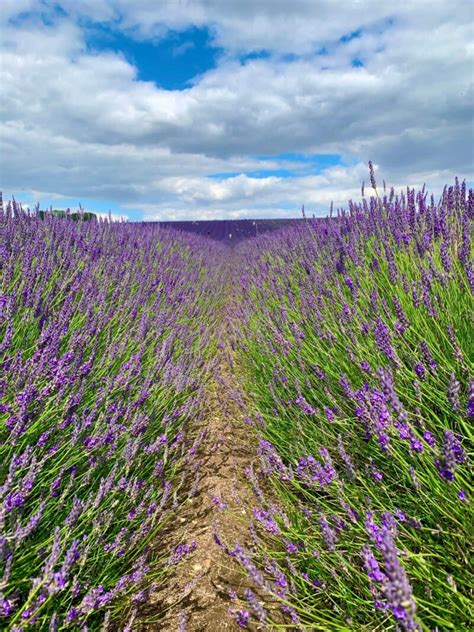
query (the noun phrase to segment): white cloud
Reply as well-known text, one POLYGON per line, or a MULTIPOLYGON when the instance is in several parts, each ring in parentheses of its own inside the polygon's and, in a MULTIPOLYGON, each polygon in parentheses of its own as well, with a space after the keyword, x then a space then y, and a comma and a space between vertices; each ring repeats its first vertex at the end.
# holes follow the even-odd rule
POLYGON ((12 18, 23 12, 31 10, 35 8, 35 0, 2 0, 0 7, 0 21, 5 23, 12 18))
POLYGON ((3 0, 1 11, 2 28, 0 97, 2 110, 0 134, 3 149, 0 168, 1 186, 10 190, 41 191, 53 195, 108 199, 143 211, 147 216, 180 217, 292 214, 305 202, 323 213, 332 198, 338 205, 357 194, 369 157, 380 165, 383 178, 399 185, 421 182, 437 188, 456 174, 473 179, 472 127, 473 75, 473 4, 460 0, 454 3, 421 1, 400 6, 385 2, 347 2, 342 11, 339 2, 294 0, 291 4, 277 0, 204 1, 160 3, 149 0, 71 0, 53 1, 3 0), (191 25, 210 26, 215 42, 227 50, 218 67, 199 77, 189 90, 163 91, 154 84, 137 80, 137 69, 118 53, 91 53, 85 45, 84 18, 113 24, 134 38, 163 37, 167 29, 181 29, 191 25), (269 160, 262 164, 253 157, 284 152, 335 153, 351 158, 350 167, 326 169, 321 175, 289 178, 250 178, 242 174, 226 180, 208 179, 207 174, 296 166, 284 161, 269 160), (242 65, 234 53, 265 48, 275 53, 271 58, 249 60, 242 65), (67 12, 45 25, 34 11, 39 5, 46 11, 55 4, 67 12), (29 10, 32 14, 19 22, 7 21, 20 12, 29 10), (361 28, 358 36, 342 44, 339 38, 361 28), (364 62, 361 68, 351 66, 354 58, 364 62), (324 45, 326 55, 311 54, 324 45))
MULTIPOLYGON (((280 218, 299 215, 303 203, 308 215, 324 216, 328 214, 332 201, 335 209, 347 207, 348 199, 359 200, 361 193, 360 183, 367 178, 366 164, 360 163, 350 166, 329 168, 319 175, 290 178, 273 177, 265 178, 251 178, 244 175, 216 182, 198 178, 183 179, 171 178, 166 180, 166 192, 175 194, 173 203, 159 204, 140 204, 133 206, 142 210, 146 219, 162 220, 167 219, 182 220, 192 218, 211 219, 217 216, 231 218, 280 218)), ((431 182, 434 192, 439 194, 451 172, 433 172, 421 173, 404 181, 387 181, 386 185, 400 191, 408 185, 422 188, 423 182, 431 182)), ((370 195, 370 186, 366 182, 366 194, 370 195)), ((382 191, 382 177, 378 186, 382 191)), ((375 164, 377 177, 379 167, 375 164)))

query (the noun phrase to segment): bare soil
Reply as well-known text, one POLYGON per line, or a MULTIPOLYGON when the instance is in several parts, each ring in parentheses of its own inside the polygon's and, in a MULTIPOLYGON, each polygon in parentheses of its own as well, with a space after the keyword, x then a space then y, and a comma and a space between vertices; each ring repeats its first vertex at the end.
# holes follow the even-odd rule
MULTIPOLYGON (((248 529, 256 499, 244 470, 257 460, 257 429, 247 422, 246 402, 237 378, 235 356, 231 346, 232 332, 232 306, 224 306, 219 325, 220 348, 214 377, 207 387, 207 408, 203 417, 190 431, 188 438, 189 446, 197 437, 202 436, 192 470, 184 474, 188 477, 188 496, 177 512, 176 521, 160 543, 162 549, 175 550, 178 545, 195 543, 195 549, 173 567, 164 586, 152 593, 139 614, 138 629, 143 632, 154 630, 189 632, 207 631, 212 632, 241 630, 228 612, 229 608, 251 610, 242 595, 249 586, 276 622, 283 623, 281 612, 271 596, 259 592, 242 570, 237 561, 216 543, 214 533, 231 549, 237 544, 250 545, 248 529)), ((248 630, 272 629, 262 624, 250 624, 248 630)))

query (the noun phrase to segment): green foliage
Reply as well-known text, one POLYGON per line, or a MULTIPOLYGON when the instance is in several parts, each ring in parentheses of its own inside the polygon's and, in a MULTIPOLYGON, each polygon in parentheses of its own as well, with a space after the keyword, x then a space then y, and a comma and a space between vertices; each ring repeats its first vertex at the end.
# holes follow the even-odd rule
POLYGON ((68 213, 64 210, 54 209, 50 211, 40 210, 37 211, 38 217, 42 220, 44 220, 47 214, 53 217, 63 219, 69 219, 73 221, 90 221, 98 218, 95 213, 85 211, 68 213))

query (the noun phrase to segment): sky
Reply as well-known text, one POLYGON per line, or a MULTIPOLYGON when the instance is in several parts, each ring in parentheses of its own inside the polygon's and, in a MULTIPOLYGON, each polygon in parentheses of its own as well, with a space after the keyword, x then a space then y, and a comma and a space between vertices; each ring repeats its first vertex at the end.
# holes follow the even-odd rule
POLYGON ((457 175, 472 185, 474 178, 474 3, 470 0, 412 0, 408 3, 379 0, 14 0, 0 0, 0 187, 6 200, 12 196, 25 205, 77 209, 79 203, 87 210, 138 220, 168 220, 297 217, 304 203, 307 215, 325 216, 332 200, 336 208, 346 206, 349 199, 359 200, 362 181, 368 182, 367 160, 375 164, 377 179, 397 188, 424 185, 436 194, 457 175))

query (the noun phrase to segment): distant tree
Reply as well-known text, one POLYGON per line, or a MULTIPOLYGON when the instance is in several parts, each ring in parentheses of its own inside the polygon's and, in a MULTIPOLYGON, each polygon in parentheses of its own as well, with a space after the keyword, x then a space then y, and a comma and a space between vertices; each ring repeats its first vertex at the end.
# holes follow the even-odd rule
POLYGON ((74 221, 90 221, 96 217, 95 213, 89 212, 84 211, 80 213, 75 212, 75 213, 70 214, 70 218, 74 221))
POLYGON ((67 211, 58 209, 53 209, 50 211, 38 210, 38 217, 43 220, 44 220, 46 214, 48 213, 55 217, 63 219, 70 219, 73 221, 90 221, 98 217, 92 212, 85 212, 87 211, 68 213, 67 211))

